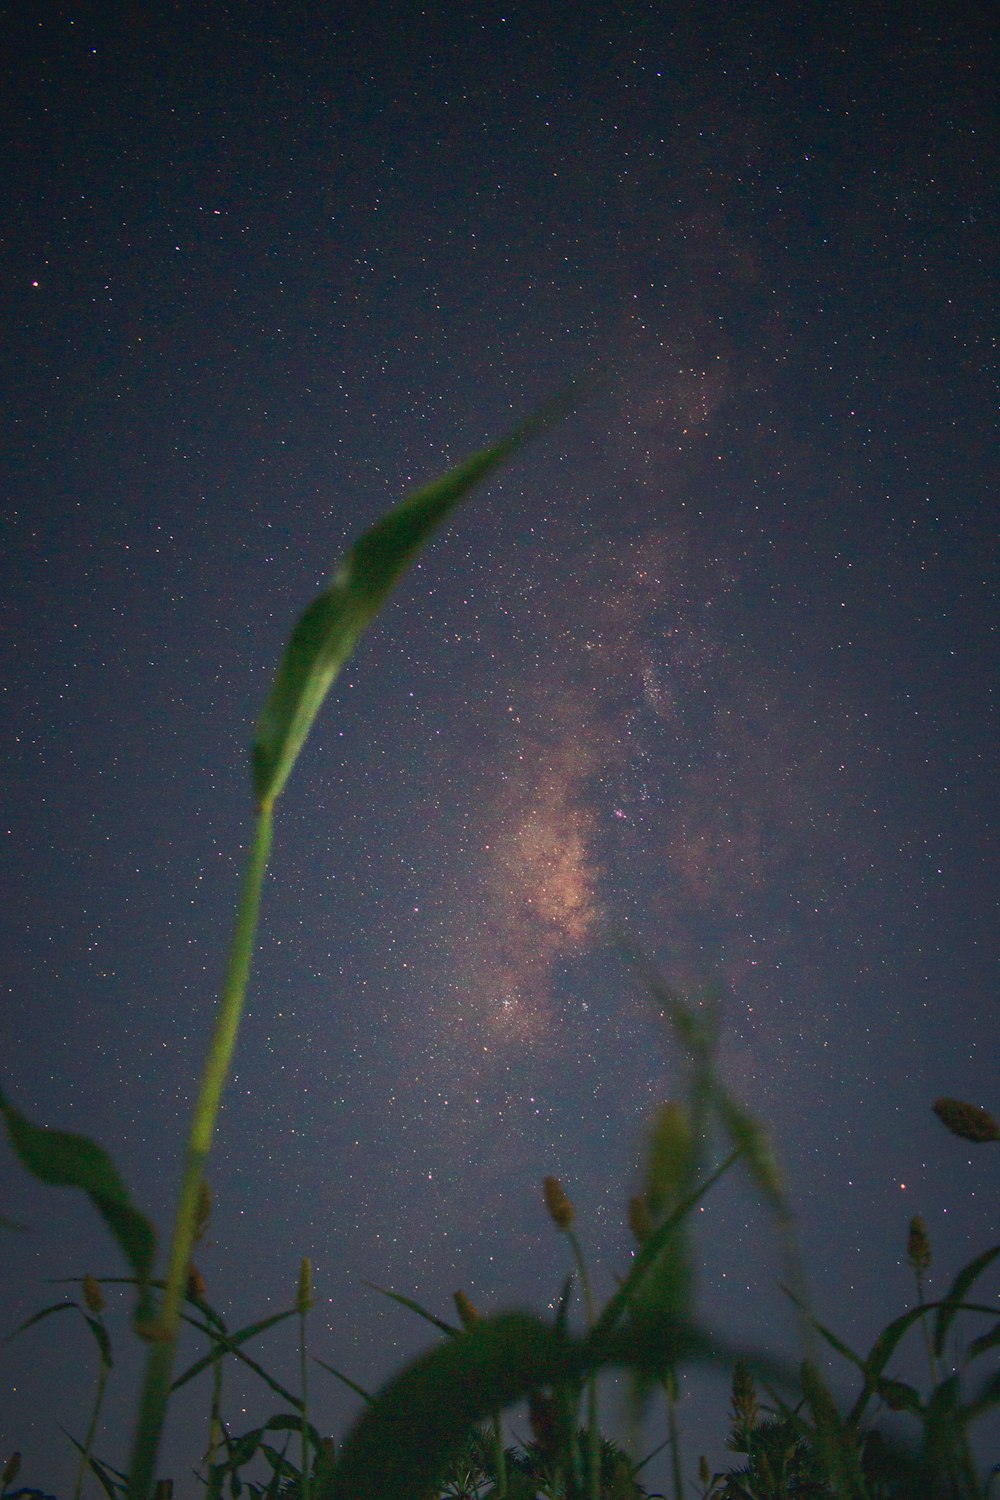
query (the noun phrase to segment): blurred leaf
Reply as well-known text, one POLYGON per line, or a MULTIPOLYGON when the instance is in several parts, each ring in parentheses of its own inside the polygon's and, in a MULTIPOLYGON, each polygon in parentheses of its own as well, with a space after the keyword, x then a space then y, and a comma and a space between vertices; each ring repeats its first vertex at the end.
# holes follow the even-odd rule
POLYGON ((80 1188, 88 1195, 121 1247, 138 1278, 141 1304, 146 1302, 156 1246, 156 1236, 150 1221, 133 1205, 124 1182, 107 1152, 86 1137, 32 1124, 0 1094, 0 1110, 3 1114, 9 1138, 23 1165, 36 1177, 47 1184, 80 1188))
POLYGON ((257 727, 253 753, 255 790, 260 805, 269 805, 280 794, 326 695, 356 643, 423 546, 473 488, 522 446, 530 435, 550 424, 569 404, 563 398, 519 426, 508 438, 459 464, 443 476, 407 497, 355 543, 329 588, 310 604, 294 629, 257 727))
POLYGON ((966 1403, 960 1410, 965 1420, 970 1422, 976 1419, 992 1408, 1000 1404, 1000 1370, 987 1379, 977 1394, 966 1403))
POLYGON ((936 1355, 940 1357, 943 1351, 944 1342, 952 1322, 969 1290, 978 1278, 1000 1253, 1000 1244, 979 1254, 959 1272, 939 1308, 935 1321, 933 1342, 936 1355))
POLYGON ((958 1419, 959 1379, 957 1375, 950 1375, 932 1393, 924 1413, 924 1447, 922 1457, 927 1481, 942 1480, 949 1476, 960 1447, 962 1427, 958 1419))
POLYGON ((918 1391, 908 1384, 896 1380, 882 1378, 877 1382, 876 1389, 877 1395, 891 1411, 906 1411, 919 1416, 922 1412, 922 1405, 918 1391))
POLYGON ((970 1360, 1000 1345, 1000 1323, 997 1323, 991 1331, 973 1340, 969 1345, 966 1351, 966 1359, 970 1360))
POLYGON ((646 1200, 651 1214, 657 1218, 675 1206, 682 1193, 689 1190, 694 1169, 695 1145, 690 1118, 684 1106, 675 1102, 666 1102, 657 1109, 649 1136, 647 1149, 646 1200))
POLYGON ((313 1361, 365 1400, 368 1405, 372 1404, 374 1397, 361 1386, 343 1373, 317 1357, 313 1356, 313 1361))
MULTIPOLYGON (((87 1455, 87 1464, 110 1500, 117 1500, 127 1492, 127 1476, 109 1465, 103 1464, 92 1455, 87 1455)), ((84 1453, 84 1446, 60 1424, 60 1429, 82 1456, 84 1453)))
POLYGON ((816 1366, 810 1361, 804 1360, 800 1368, 801 1384, 814 1421, 816 1446, 838 1500, 864 1500, 868 1493, 861 1467, 857 1443, 850 1420, 845 1424, 840 1416, 833 1398, 816 1366))
POLYGON ((595 1326, 595 1331, 606 1332, 611 1329, 636 1298, 643 1281, 672 1236, 676 1234, 687 1216, 709 1190, 738 1161, 740 1153, 736 1150, 696 1188, 661 1224, 657 1225, 649 1237, 638 1249, 628 1275, 608 1301, 595 1326))
POLYGON ((525 1396, 529 1391, 560 1382, 575 1373, 567 1344, 551 1329, 525 1314, 507 1314, 482 1320, 459 1339, 448 1340, 414 1362, 381 1391, 348 1436, 336 1462, 329 1485, 323 1487, 317 1500, 410 1500, 429 1493, 475 1424, 525 1396))
POLYGON ((780 1173, 766 1131, 744 1106, 737 1101, 721 1085, 715 1084, 714 1097, 720 1120, 734 1148, 740 1150, 752 1180, 781 1219, 787 1219, 791 1217, 780 1173))
POLYGON ((435 1315, 414 1300, 403 1295, 365 1280, 364 1285, 414 1312, 419 1316, 451 1337, 457 1337, 461 1330, 435 1315))

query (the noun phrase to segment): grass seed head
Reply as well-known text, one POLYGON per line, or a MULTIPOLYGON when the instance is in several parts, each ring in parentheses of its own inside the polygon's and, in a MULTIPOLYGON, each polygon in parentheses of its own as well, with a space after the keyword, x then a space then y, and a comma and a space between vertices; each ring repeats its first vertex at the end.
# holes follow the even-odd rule
POLYGON ((467 1331, 479 1321, 481 1315, 464 1291, 458 1290, 453 1295, 453 1300, 463 1329, 467 1331))
POLYGON ((559 1179, 554 1176, 545 1176, 543 1185, 546 1206, 552 1219, 560 1230, 568 1230, 574 1222, 575 1210, 559 1179))
POLYGON ((84 1276, 82 1286, 84 1301, 88 1311, 97 1316, 104 1311, 106 1305, 100 1283, 94 1276, 88 1273, 84 1276))
POLYGON ((196 1266, 192 1263, 189 1270, 187 1286, 187 1296, 193 1301, 203 1301, 206 1295, 207 1287, 204 1276, 196 1266))
POLYGON ((932 1107, 942 1124, 956 1136, 977 1144, 1000 1140, 1000 1125, 988 1111, 968 1103, 948 1097, 937 1098, 932 1107))
POLYGON ((930 1243, 925 1221, 921 1215, 916 1215, 911 1220, 908 1238, 907 1253, 909 1262, 918 1276, 922 1278, 930 1268, 932 1259, 930 1243))
POLYGON ((303 1316, 307 1313, 314 1304, 311 1260, 304 1256, 301 1262, 296 1301, 297 1312, 303 1316))
POLYGON ((0 1487, 6 1489, 19 1474, 22 1458, 20 1451, 14 1451, 6 1462, 0 1475, 0 1487))

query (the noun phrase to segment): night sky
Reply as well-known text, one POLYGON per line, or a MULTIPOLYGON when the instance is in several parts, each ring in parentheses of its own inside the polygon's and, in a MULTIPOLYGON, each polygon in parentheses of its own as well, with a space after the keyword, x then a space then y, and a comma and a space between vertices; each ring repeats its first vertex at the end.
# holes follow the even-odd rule
MULTIPOLYGON (((651 1110, 684 1086, 679 1053, 613 942, 623 932, 679 987, 725 993, 724 1076, 773 1131, 797 1210, 818 1315, 862 1347, 915 1296, 905 1253, 910 1216, 925 1215, 934 1251, 930 1295, 997 1237, 998 1152, 949 1137, 929 1110, 939 1094, 997 1109, 997 633, 995 300, 998 171, 995 18, 988 7, 498 4, 27 8, 6 23, 2 644, 2 1076, 13 1101, 34 1120, 91 1135, 110 1149, 139 1202, 166 1232, 253 818, 247 747, 289 628, 353 538, 409 489, 503 434, 575 374, 600 371, 591 397, 474 496, 413 570, 338 682, 279 807, 256 969, 213 1159, 213 1223, 198 1256, 211 1299, 237 1328, 293 1302, 300 1256, 315 1261, 314 1352, 371 1388, 431 1339, 431 1329, 363 1284, 390 1286, 448 1316, 458 1286, 484 1311, 551 1305, 570 1265, 540 1198, 546 1172, 565 1181, 602 1297, 632 1253, 625 1215, 651 1110)), ((67 1493, 76 1461, 56 1422, 83 1436, 96 1357, 85 1326, 63 1314, 6 1347, 0 1391, 0 1442, 24 1453, 23 1481, 67 1493)), ((773 1224, 750 1186, 732 1177, 699 1213, 701 1308, 712 1327, 749 1346, 796 1350, 773 1224)), ((60 1293, 46 1278, 126 1273, 117 1248, 82 1197, 35 1185, 6 1148, 2 1213, 29 1228, 6 1236, 4 1332, 60 1293)), ((684 1385, 685 1468, 725 1459, 727 1384, 699 1376, 684 1385)), ((137 1365, 123 1294, 111 1313, 119 1356, 98 1452, 124 1466, 137 1365)), ((207 1435, 208 1383, 179 1403, 160 1467, 185 1493, 207 1435)), ((225 1407, 235 1432, 276 1409, 271 1393, 233 1368, 225 1407)), ((318 1426, 341 1436, 359 1403, 317 1369, 312 1400, 318 1426)), ((254 1347, 282 1379, 297 1380, 292 1326, 254 1347)))

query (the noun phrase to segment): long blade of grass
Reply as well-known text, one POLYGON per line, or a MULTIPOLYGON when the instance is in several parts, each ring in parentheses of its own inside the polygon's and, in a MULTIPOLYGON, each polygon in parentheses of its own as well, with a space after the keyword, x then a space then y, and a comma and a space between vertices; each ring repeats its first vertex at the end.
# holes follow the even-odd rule
POLYGON ((260 805, 270 805, 282 790, 329 689, 359 639, 419 551, 471 490, 522 446, 529 436, 555 419, 567 403, 563 400, 528 420, 499 443, 476 454, 435 481, 412 494, 361 537, 348 554, 330 587, 307 608, 294 630, 257 727, 253 756, 255 790, 260 805))
POLYGON ((594 1333, 604 1335, 610 1331, 635 1299, 642 1283, 671 1237, 700 1200, 739 1159, 741 1152, 736 1149, 690 1194, 652 1232, 638 1249, 629 1274, 609 1300, 595 1325, 594 1333))
POLYGON ((948 1331, 968 1292, 978 1278, 1000 1254, 1000 1245, 996 1245, 978 1255, 961 1270, 955 1278, 940 1306, 935 1321, 933 1340, 935 1352, 940 1358, 948 1331))
POLYGON ((140 1290, 140 1303, 143 1313, 156 1247, 156 1235, 151 1223, 133 1204, 125 1183, 107 1152, 85 1136, 35 1125, 17 1110, 0 1091, 0 1108, 11 1144, 22 1163, 36 1178, 50 1185, 77 1187, 85 1192, 109 1228, 136 1274, 140 1290))
MULTIPOLYGON (((235 1333, 219 1332, 213 1327, 200 1324, 193 1318, 185 1319, 206 1333, 224 1352, 236 1353, 239 1345, 295 1315, 297 1309, 293 1308, 270 1316, 235 1333)), ((212 1366, 218 1357, 218 1349, 213 1349, 197 1360, 172 1382, 171 1390, 175 1391, 206 1369, 212 1366)))
POLYGON ((374 1400, 373 1395, 364 1388, 343 1373, 316 1356, 313 1356, 314 1362, 332 1375, 364 1400, 370 1406, 374 1400))
POLYGON ((412 1311, 431 1324, 451 1337, 457 1337, 461 1330, 435 1315, 414 1300, 403 1295, 366 1281, 363 1284, 412 1311))
POLYGON ((203 1333, 216 1339, 220 1347, 243 1363, 256 1374, 278 1395, 294 1407, 301 1408, 301 1401, 274 1378, 256 1361, 242 1349, 216 1334, 207 1326, 198 1322, 195 1318, 185 1314, 183 1319, 203 1333))
POLYGON ((49 1305, 33 1314, 5 1337, 4 1342, 9 1342, 34 1325, 61 1311, 72 1309, 79 1310, 79 1304, 72 1300, 68 1300, 49 1305))

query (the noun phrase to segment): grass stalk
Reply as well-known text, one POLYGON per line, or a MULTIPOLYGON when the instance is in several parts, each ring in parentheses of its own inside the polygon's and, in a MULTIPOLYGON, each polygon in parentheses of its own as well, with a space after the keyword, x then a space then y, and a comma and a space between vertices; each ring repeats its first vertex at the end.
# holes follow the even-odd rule
POLYGON ((244 1008, 259 915, 261 890, 271 844, 273 818, 271 802, 265 802, 258 811, 253 843, 243 882, 227 972, 193 1115, 163 1297, 156 1323, 146 1330, 150 1343, 129 1472, 128 1500, 149 1500, 169 1395, 183 1300, 196 1233, 205 1166, 244 1008))
MULTIPOLYGON (((587 1379, 588 1422, 587 1471, 588 1500, 600 1500, 600 1433, 598 1421, 596 1374, 592 1370, 587 1379)), ((588 1332, 592 1332, 595 1322, 595 1311, 592 1290, 586 1262, 577 1236, 572 1228, 568 1227, 565 1231, 578 1268, 584 1299, 588 1332)))
POLYGON ((677 1419, 677 1376, 676 1369, 672 1367, 668 1372, 664 1384, 667 1407, 669 1442, 673 1485, 675 1500, 683 1500, 684 1487, 681 1458, 679 1425, 677 1419))
POLYGON ((297 1298, 297 1308, 299 1324, 300 1387, 301 1393, 301 1468, 300 1491, 301 1500, 310 1500, 311 1478, 309 1440, 307 1361, 307 1317, 313 1303, 312 1292, 312 1268, 309 1258, 302 1258, 297 1298))
POLYGON ((100 1361, 94 1405, 81 1452, 74 1491, 73 1500, 80 1500, 84 1481, 90 1460, 107 1382, 109 1367, 103 1356, 100 1361))

